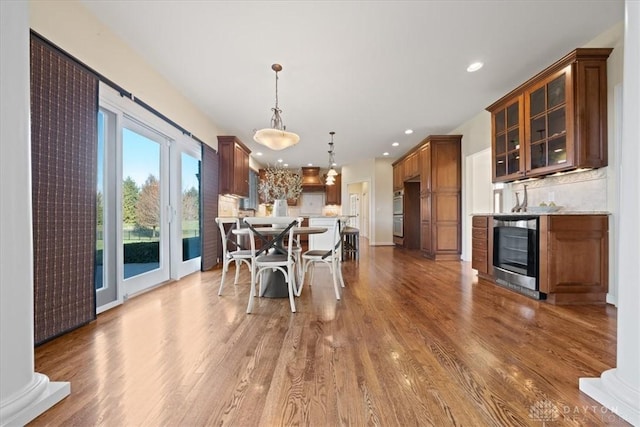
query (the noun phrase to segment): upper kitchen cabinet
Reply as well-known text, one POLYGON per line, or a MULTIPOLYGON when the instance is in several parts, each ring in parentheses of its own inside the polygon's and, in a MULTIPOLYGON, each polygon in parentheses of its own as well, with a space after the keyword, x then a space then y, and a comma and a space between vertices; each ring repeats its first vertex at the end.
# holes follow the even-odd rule
POLYGON ((333 185, 325 185, 325 205, 341 205, 341 175, 339 174, 335 176, 335 181, 333 185))
POLYGON ((578 168, 599 168, 607 165, 607 85, 606 62, 612 48, 581 48, 575 50, 487 108, 492 115, 492 128, 493 182, 510 181, 526 177, 535 177, 578 168))
POLYGON ((418 152, 414 152, 406 157, 403 162, 403 182, 411 179, 416 177, 420 175, 419 161, 419 157, 418 152))
POLYGON ((523 95, 519 95, 514 98, 510 98, 500 105, 496 107, 495 111, 492 115, 492 125, 493 181, 508 181, 518 179, 524 175, 525 167, 524 145, 520 143, 524 140, 524 126, 521 125, 524 115, 524 108, 523 95))
POLYGON ((393 190, 395 191, 402 190, 404 185, 404 162, 393 163, 393 190))
POLYGON ((249 160, 250 150, 238 139, 234 136, 218 136, 218 147, 220 163, 219 166, 219 193, 245 197, 249 197, 249 160))

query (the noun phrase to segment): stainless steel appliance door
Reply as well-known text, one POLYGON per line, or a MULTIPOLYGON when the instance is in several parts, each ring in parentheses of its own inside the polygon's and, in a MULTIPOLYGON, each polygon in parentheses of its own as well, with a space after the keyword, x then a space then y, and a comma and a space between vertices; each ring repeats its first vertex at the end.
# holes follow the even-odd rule
POLYGON ((496 280, 500 280, 533 290, 537 290, 538 280, 538 252, 539 248, 538 237, 538 217, 500 217, 494 219, 494 275, 496 280))
POLYGON ((393 199, 393 214, 396 215, 402 215, 403 213, 403 196, 401 195, 395 195, 393 199))
POLYGON ((393 236, 399 237, 403 237, 403 216, 401 215, 394 215, 393 220, 393 236))

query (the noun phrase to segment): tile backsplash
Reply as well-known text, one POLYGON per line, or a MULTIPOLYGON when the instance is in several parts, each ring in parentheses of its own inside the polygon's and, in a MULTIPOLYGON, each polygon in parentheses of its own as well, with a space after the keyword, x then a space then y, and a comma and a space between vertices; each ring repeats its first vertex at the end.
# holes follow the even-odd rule
POLYGON ((503 212, 510 212, 516 201, 514 193, 518 193, 521 202, 524 194, 523 185, 527 185, 528 206, 537 206, 542 202, 548 204, 552 201, 558 206, 562 206, 562 210, 575 211, 609 211, 607 192, 608 185, 606 168, 582 171, 550 176, 541 179, 505 184, 503 191, 504 202, 503 207, 503 212))

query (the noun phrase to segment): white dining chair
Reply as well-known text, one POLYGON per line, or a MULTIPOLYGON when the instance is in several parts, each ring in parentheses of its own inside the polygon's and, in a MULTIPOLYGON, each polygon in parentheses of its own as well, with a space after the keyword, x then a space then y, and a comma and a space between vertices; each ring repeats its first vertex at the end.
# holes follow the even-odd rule
POLYGON ((224 285, 225 277, 231 263, 235 261, 235 272, 234 285, 238 284, 240 268, 243 263, 247 265, 250 271, 252 270, 251 263, 252 255, 251 251, 247 249, 243 249, 240 243, 241 236, 235 236, 235 240, 231 238, 233 229, 240 229, 240 219, 236 217, 217 217, 215 220, 219 228, 221 236, 223 253, 222 255, 223 267, 220 285, 218 295, 222 295, 224 285), (229 231, 225 230, 225 225, 231 224, 229 231), (232 244, 232 248, 229 247, 232 244))
POLYGON ((324 264, 329 267, 333 282, 336 299, 340 301, 340 290, 338 284, 339 280, 340 286, 345 287, 341 269, 341 247, 343 239, 342 231, 345 226, 343 218, 336 218, 330 231, 333 236, 333 247, 329 250, 322 249, 320 250, 310 250, 302 253, 302 278, 297 290, 297 297, 301 294, 307 271, 312 267, 309 280, 309 285, 312 284, 314 271, 317 264, 324 264))
MULTIPOLYGON (((262 275, 277 271, 282 273, 287 284, 291 312, 296 312, 294 297, 296 296, 295 273, 295 256, 293 252, 294 240, 294 229, 298 224, 298 218, 292 217, 271 217, 267 220, 259 217, 248 217, 244 219, 250 229, 250 240, 252 259, 251 287, 247 309, 247 313, 252 313, 254 299, 256 295, 256 279, 262 275), (256 226, 266 222, 276 229, 275 234, 267 235, 260 233, 256 226), (261 249, 256 249, 256 239, 258 235, 263 242, 261 249)), ((258 295, 262 296, 264 292, 262 288, 267 279, 261 277, 258 295)))

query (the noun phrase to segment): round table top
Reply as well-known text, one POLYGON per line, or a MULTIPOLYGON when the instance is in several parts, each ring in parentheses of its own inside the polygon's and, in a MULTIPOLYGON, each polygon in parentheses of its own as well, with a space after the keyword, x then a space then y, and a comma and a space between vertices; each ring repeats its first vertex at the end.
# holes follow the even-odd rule
MULTIPOLYGON (((329 229, 325 227, 293 227, 294 235, 311 234, 322 234, 329 229)), ((283 230, 282 228, 264 227, 255 227, 256 230, 263 235, 279 235, 283 230)), ((238 235, 248 235, 250 231, 249 228, 232 229, 232 233, 238 235)))

